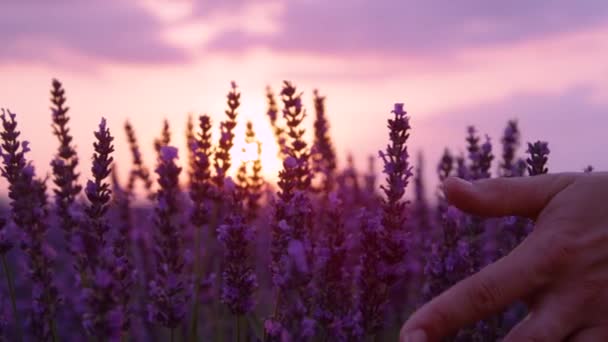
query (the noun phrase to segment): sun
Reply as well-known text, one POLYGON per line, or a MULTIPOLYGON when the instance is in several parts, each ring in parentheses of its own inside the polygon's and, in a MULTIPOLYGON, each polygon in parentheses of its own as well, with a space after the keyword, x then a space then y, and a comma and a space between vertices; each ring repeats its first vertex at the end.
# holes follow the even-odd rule
POLYGON ((229 173, 232 176, 236 175, 236 171, 243 162, 252 162, 260 158, 262 163, 262 174, 267 181, 274 182, 277 180, 279 172, 281 168, 282 162, 278 156, 279 148, 275 136, 267 119, 264 114, 264 111, 255 110, 246 108, 241 109, 241 117, 234 131, 235 134, 234 143, 231 153, 234 162, 229 173), (246 127, 248 121, 252 123, 254 134, 255 132, 255 141, 251 142, 246 142, 246 127), (261 153, 258 156, 258 147, 261 153))

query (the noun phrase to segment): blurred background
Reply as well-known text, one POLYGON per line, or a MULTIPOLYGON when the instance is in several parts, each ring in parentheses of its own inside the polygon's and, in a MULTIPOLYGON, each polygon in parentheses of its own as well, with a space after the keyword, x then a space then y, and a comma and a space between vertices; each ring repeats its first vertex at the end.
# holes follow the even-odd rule
MULTIPOLYGON (((405 102, 413 128, 409 146, 411 154, 424 151, 427 181, 436 185, 435 166, 446 145, 455 153, 464 152, 466 127, 474 123, 481 134, 489 134, 500 156, 500 137, 508 119, 518 119, 524 141, 548 140, 551 151, 549 166, 551 171, 579 171, 589 164, 600 170, 608 168, 608 13, 608 1, 528 0, 495 1, 475 0, 451 1, 428 0, 340 1, 310 0, 170 0, 59 0, 55 1, 3 0, 0 5, 0 105, 17 113, 23 139, 31 141, 32 157, 40 175, 46 174, 58 144, 52 134, 49 95, 52 77, 61 80, 66 88, 72 128, 81 162, 80 173, 88 178, 93 137, 101 116, 106 117, 115 139, 118 173, 125 179, 131 159, 122 125, 128 117, 136 131, 148 166, 154 162, 153 141, 160 134, 164 117, 170 121, 174 144, 180 148, 184 158, 186 115, 210 114, 216 126, 224 117, 225 95, 234 79, 243 94, 236 140, 243 139, 245 120, 252 120, 264 147, 263 163, 267 177, 274 178, 280 165, 266 113, 265 86, 279 92, 282 80, 292 80, 303 93, 309 116, 308 127, 312 128, 312 92, 316 87, 326 97, 327 112, 341 167, 345 165, 346 154, 352 153, 357 167, 366 168, 367 156, 384 147, 388 139, 386 121, 395 102, 405 102)), ((0 192, 6 194, 6 182, 1 180, 0 192)))

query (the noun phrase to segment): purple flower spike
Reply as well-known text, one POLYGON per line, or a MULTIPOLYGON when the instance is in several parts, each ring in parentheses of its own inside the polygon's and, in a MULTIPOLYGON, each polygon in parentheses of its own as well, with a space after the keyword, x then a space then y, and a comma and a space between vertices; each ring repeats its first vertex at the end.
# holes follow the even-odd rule
POLYGON ((546 164, 548 160, 548 156, 550 153, 547 142, 538 141, 534 143, 528 143, 528 148, 527 152, 530 156, 526 161, 528 165, 528 171, 531 176, 546 174, 548 171, 546 164))
POLYGON ((78 181, 79 174, 75 171, 78 164, 78 158, 74 147, 72 143, 73 138, 68 127, 70 118, 68 114, 69 107, 64 106, 66 101, 65 92, 61 83, 57 80, 53 80, 51 92, 53 131, 60 143, 56 157, 51 163, 53 174, 53 181, 56 186, 54 190, 55 196, 55 204, 60 221, 60 227, 65 231, 65 239, 69 247, 72 237, 73 230, 78 229, 78 222, 71 214, 70 209, 73 205, 82 188, 78 181))
POLYGON ((236 83, 232 80, 231 84, 231 88, 227 96, 227 102, 228 108, 225 112, 227 119, 220 124, 220 138, 219 145, 215 152, 214 165, 216 173, 214 180, 215 184, 220 188, 223 187, 223 183, 228 171, 232 164, 230 151, 234 142, 234 129, 237 123, 236 121, 238 113, 237 111, 240 105, 240 92, 238 91, 236 83))
POLYGON ((58 295, 58 291, 53 281, 53 259, 46 244, 47 220, 47 206, 46 187, 43 181, 36 179, 33 166, 26 161, 25 154, 29 150, 27 142, 20 143, 19 138, 20 133, 17 129, 16 115, 9 111, 2 110, 0 117, 3 129, 0 135, 2 142, 1 154, 3 166, 0 170, 2 176, 6 178, 9 184, 9 195, 13 221, 23 232, 21 247, 27 258, 27 270, 32 286, 32 300, 29 320, 30 324, 29 330, 36 340, 48 340, 55 337, 53 331, 55 316, 60 299, 58 295))
POLYGON ((513 120, 509 120, 507 124, 502 139, 502 144, 503 148, 501 168, 501 175, 505 177, 514 177, 517 173, 517 162, 515 159, 515 155, 516 151, 519 147, 520 143, 520 132, 518 126, 517 121, 513 120))
POLYGON ((406 187, 412 174, 412 168, 409 163, 409 156, 406 145, 410 129, 409 118, 403 108, 403 104, 397 102, 393 111, 394 117, 388 120, 390 142, 385 151, 379 151, 380 156, 383 160, 387 184, 381 186, 385 196, 383 200, 383 213, 382 224, 385 230, 383 238, 384 250, 383 256, 385 273, 380 275, 389 287, 399 278, 403 276, 406 253, 406 247, 405 240, 407 232, 405 228, 405 209, 408 202, 403 199, 406 187))
POLYGON ((252 227, 246 223, 242 211, 241 205, 239 199, 235 198, 233 204, 233 211, 227 218, 225 224, 218 227, 218 238, 225 248, 225 269, 223 273, 222 302, 228 306, 232 314, 239 316, 249 313, 252 309, 254 304, 253 297, 253 293, 257 287, 257 279, 253 269, 250 263, 250 246, 254 238, 254 232, 252 227))
POLYGON ((157 257, 155 278, 149 283, 149 293, 151 302, 148 307, 148 316, 150 321, 171 329, 177 328, 184 318, 187 295, 184 280, 184 263, 182 249, 182 239, 181 224, 179 217, 179 175, 182 169, 176 165, 177 148, 169 146, 162 146, 159 152, 160 157, 157 169, 159 188, 156 197, 158 204, 155 210, 155 221, 156 229, 155 240, 156 244, 155 248, 157 257))
POLYGON ((321 182, 320 189, 326 193, 332 191, 334 179, 334 175, 336 168, 336 155, 329 131, 329 124, 325 112, 325 97, 319 95, 316 89, 314 92, 315 118, 314 127, 314 143, 312 149, 313 153, 312 158, 313 169, 317 175, 321 176, 321 182))

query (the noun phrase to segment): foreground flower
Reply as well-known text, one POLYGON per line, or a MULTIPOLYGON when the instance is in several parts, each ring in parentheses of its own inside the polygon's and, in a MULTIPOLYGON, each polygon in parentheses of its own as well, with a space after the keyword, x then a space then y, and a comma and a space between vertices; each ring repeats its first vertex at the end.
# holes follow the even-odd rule
POLYGON ((55 316, 60 299, 53 281, 53 258, 51 250, 46 241, 47 225, 47 208, 46 187, 43 181, 36 179, 34 167, 26 161, 25 155, 29 150, 27 141, 22 143, 18 140, 20 133, 17 129, 16 115, 9 111, 2 110, 0 117, 3 129, 0 133, 3 165, 1 169, 2 176, 6 178, 9 184, 9 195, 12 212, 12 219, 23 232, 21 247, 27 257, 27 271, 31 281, 32 296, 31 309, 29 314, 30 332, 36 340, 45 341, 57 338, 55 330, 55 316))
POLYGON ((151 195, 152 182, 149 169, 144 165, 134 129, 128 120, 124 126, 125 131, 131 152, 132 158, 132 168, 129 174, 129 179, 127 187, 128 194, 133 194, 136 180, 141 179, 144 183, 145 188, 149 195, 151 195))
POLYGON ((314 127, 314 143, 312 149, 313 153, 312 157, 313 169, 317 174, 321 176, 321 188, 325 193, 329 193, 333 189, 334 175, 336 167, 336 155, 329 131, 329 124, 325 112, 325 97, 321 96, 316 89, 314 92, 315 118, 314 127))
POLYGON ((528 165, 528 171, 531 176, 546 174, 548 171, 546 164, 548 160, 548 156, 550 152, 547 142, 538 141, 534 143, 528 143, 528 149, 527 151, 530 156, 526 161, 528 165))
POLYGON ((237 111, 240 105, 240 94, 237 89, 237 86, 235 82, 231 82, 231 89, 227 96, 227 102, 228 108, 225 112, 227 119, 220 123, 220 136, 219 145, 215 153, 214 165, 216 173, 214 180, 216 185, 220 188, 222 188, 225 177, 232 164, 232 161, 230 151, 234 142, 234 129, 237 123, 236 120, 238 113, 237 111))
POLYGON ((412 168, 409 163, 409 156, 406 145, 410 129, 409 118, 401 103, 396 103, 393 111, 394 117, 388 120, 390 142, 385 151, 379 151, 384 163, 383 172, 386 176, 386 184, 380 187, 384 191, 382 224, 384 228, 383 245, 384 243, 383 253, 384 269, 380 270, 380 275, 386 281, 386 285, 390 287, 404 274, 405 269, 406 245, 405 240, 408 233, 405 229, 405 209, 408 202, 403 199, 406 187, 412 174, 412 168))
POLYGON ((108 235, 110 228, 106 216, 110 205, 112 192, 108 181, 112 168, 114 147, 113 140, 106 121, 103 117, 95 134, 96 140, 94 144, 93 164, 91 168, 92 179, 87 182, 85 193, 89 202, 84 211, 87 217, 85 224, 80 230, 80 238, 84 248, 81 252, 82 257, 80 265, 81 284, 83 288, 83 299, 85 306, 85 312, 83 316, 84 326, 88 333, 99 338, 108 338, 117 336, 121 330, 122 320, 117 318, 118 314, 122 314, 121 306, 117 304, 115 289, 117 283, 113 283, 112 272, 123 267, 115 262, 108 242, 108 235))
POLYGON ((183 273, 184 263, 183 259, 181 225, 179 221, 179 194, 178 177, 182 169, 176 165, 177 149, 171 146, 162 146, 159 152, 159 164, 156 170, 158 177, 159 188, 156 197, 158 203, 155 209, 155 218, 156 232, 155 236, 156 248, 156 271, 155 278, 149 283, 149 293, 151 302, 148 306, 148 316, 150 321, 168 328, 173 332, 182 322, 185 312, 187 297, 183 273))
POLYGON ((68 127, 70 118, 68 115, 69 107, 64 106, 66 101, 65 92, 61 84, 58 80, 53 80, 52 84, 53 88, 51 91, 53 131, 60 143, 56 157, 51 163, 54 178, 53 181, 57 187, 54 189, 55 197, 55 205, 61 222, 60 227, 65 231, 65 239, 69 246, 71 242, 73 230, 77 228, 78 224, 71 211, 73 205, 82 188, 78 182, 79 174, 75 171, 78 164, 78 158, 74 147, 72 143, 73 138, 68 127))
POLYGON ((518 172, 517 171, 517 162, 515 154, 520 144, 520 134, 518 126, 517 121, 513 120, 509 120, 503 134, 502 143, 503 148, 501 168, 501 176, 508 177, 516 176, 518 172))
POLYGON ((325 330, 329 338, 334 341, 346 341, 348 337, 355 338, 353 328, 353 319, 354 313, 352 287, 352 272, 348 264, 349 237, 344 224, 345 220, 342 201, 338 197, 337 193, 333 192, 328 195, 327 202, 327 207, 321 214, 319 241, 315 253, 316 263, 315 272, 318 276, 316 280, 318 284, 316 298, 317 307, 315 311, 315 318, 325 330))
POLYGON ((226 219, 224 224, 218 228, 218 240, 224 245, 225 267, 223 273, 223 282, 221 298, 222 302, 227 305, 233 315, 237 316, 241 316, 248 313, 252 310, 254 304, 253 293, 257 287, 257 279, 251 264, 251 254, 250 252, 251 244, 255 237, 253 228, 246 222, 242 205, 242 200, 235 188, 229 196, 231 212, 226 219))

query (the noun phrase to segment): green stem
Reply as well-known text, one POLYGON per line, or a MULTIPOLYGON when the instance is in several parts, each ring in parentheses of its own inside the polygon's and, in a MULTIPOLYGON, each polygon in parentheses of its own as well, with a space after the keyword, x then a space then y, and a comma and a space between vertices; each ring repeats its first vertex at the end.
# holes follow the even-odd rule
POLYGON ((241 338, 240 323, 240 316, 236 315, 235 317, 236 333, 236 342, 240 342, 241 338))
POLYGON ((57 332, 56 324, 54 319, 52 317, 50 320, 50 324, 52 336, 52 341, 54 342, 58 342, 59 340, 57 332))
POLYGON ((6 260, 6 256, 4 253, 2 256, 2 263, 4 271, 6 275, 9 292, 11 300, 12 309, 17 328, 18 340, 22 342, 23 338, 21 329, 21 325, 18 318, 18 313, 16 303, 16 298, 14 290, 14 284, 12 276, 6 260))
POLYGON ((201 264, 201 254, 200 250, 201 242, 201 235, 202 227, 198 227, 196 234, 195 241, 195 262, 194 266, 195 272, 195 284, 193 300, 193 309, 191 321, 190 341, 196 341, 198 337, 198 332, 197 334, 198 326, 198 319, 199 303, 198 296, 200 289, 200 283, 202 275, 201 264))
POLYGON ((174 342, 175 340, 175 330, 174 328, 170 328, 170 342, 174 342))

